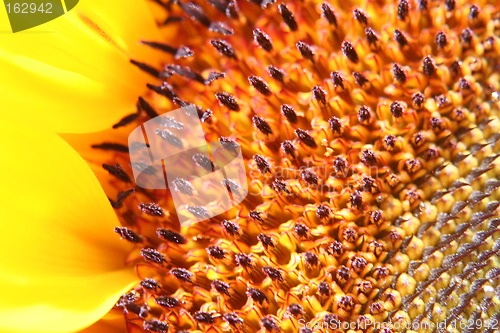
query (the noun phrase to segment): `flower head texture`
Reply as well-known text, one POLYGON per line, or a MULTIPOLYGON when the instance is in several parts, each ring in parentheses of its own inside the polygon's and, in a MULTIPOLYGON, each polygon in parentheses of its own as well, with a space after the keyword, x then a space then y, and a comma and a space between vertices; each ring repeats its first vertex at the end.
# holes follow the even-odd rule
MULTIPOLYGON (((7 40, 0 50, 0 59, 15 80, 1 80, 7 106, 21 108, 25 114, 6 112, 1 146, 9 161, 0 167, 8 178, 1 204, 5 216, 1 243, 5 254, 0 277, 8 291, 1 303, 0 328, 12 332, 98 332, 323 332, 495 332, 500 326, 500 189, 500 6, 494 1, 316 1, 218 0, 176 1, 90 3, 53 22, 55 33, 35 37, 22 33, 7 40), (133 169, 147 172, 147 166, 128 160, 127 135, 139 125, 169 111, 188 106, 196 108, 206 137, 230 152, 241 148, 249 185, 247 198, 229 211, 189 226, 180 225, 170 191, 192 196, 197 194, 189 180, 178 177, 170 190, 148 190, 135 185, 133 169), (26 51, 27 41, 40 47, 40 52, 26 51), (26 86, 27 80, 41 88, 26 86)), ((159 124, 156 134, 176 147, 182 142, 169 129, 182 123, 159 124)), ((214 164, 206 154, 194 154, 192 165, 213 172, 214 164)), ((220 182, 235 196, 241 187, 230 178, 220 182)), ((200 205, 187 208, 193 216, 207 216, 207 207, 200 205)), ((207 185, 207 196, 217 190, 207 185)))

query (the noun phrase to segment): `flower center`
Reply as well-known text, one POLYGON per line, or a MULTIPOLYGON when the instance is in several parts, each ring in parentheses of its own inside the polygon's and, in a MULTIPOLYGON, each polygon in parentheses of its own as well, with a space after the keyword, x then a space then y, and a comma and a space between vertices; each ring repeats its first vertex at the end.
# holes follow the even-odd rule
MULTIPOLYGON (((309 332, 335 330, 430 331, 473 324, 475 329, 484 329, 499 321, 499 219, 500 174, 499 67, 499 8, 481 1, 481 5, 400 1, 396 4, 369 3, 332 5, 309 0, 276 4, 272 1, 221 1, 161 3, 168 16, 164 24, 179 26, 178 35, 167 41, 142 41, 145 45, 166 53, 162 69, 134 58, 131 63, 153 77, 147 93, 137 101, 137 113, 125 117, 113 127, 136 125, 178 107, 195 106, 207 138, 230 150, 240 145, 246 163, 249 186, 248 197, 231 210, 188 227, 179 224, 169 190, 147 190, 133 185, 131 168, 146 169, 144 165, 118 163, 129 150, 123 143, 102 143, 93 147, 115 152, 115 158, 102 165, 117 181, 118 196, 109 200, 123 221, 116 233, 136 246, 128 261, 136 266, 141 282, 116 304, 125 311, 128 326, 155 332, 184 331, 309 332)), ((186 179, 178 179, 173 190, 187 193, 193 188, 186 179)), ((214 166, 205 154, 192 160, 199 166, 214 166)), ((207 210, 203 206, 191 208, 192 215, 205 216, 207 210)), ((226 182, 224 186, 233 191, 238 185, 226 182)), ((168 142, 169 133, 159 131, 168 142)))

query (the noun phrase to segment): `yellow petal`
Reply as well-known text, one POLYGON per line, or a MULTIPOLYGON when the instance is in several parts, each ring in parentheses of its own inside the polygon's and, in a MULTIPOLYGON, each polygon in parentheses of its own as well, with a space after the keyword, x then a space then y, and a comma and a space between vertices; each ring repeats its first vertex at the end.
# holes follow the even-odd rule
POLYGON ((0 130, 0 173, 3 177, 0 195, 1 228, 0 239, 0 283, 2 290, 0 301, 0 332, 61 332, 76 331, 90 325, 106 314, 116 301, 136 280, 133 269, 124 267, 124 260, 129 247, 112 230, 119 222, 97 180, 81 157, 57 135, 29 128, 1 125, 0 130))
POLYGON ((112 310, 97 322, 91 326, 90 326, 85 329, 78 332, 79 333, 122 333, 127 332, 124 315, 121 311, 119 312, 112 310))
POLYGON ((87 0, 81 2, 70 12, 52 21, 30 29, 16 33, 10 33, 9 21, 5 10, 0 10, 0 65, 2 72, 0 83, 2 109, 1 114, 4 120, 29 122, 57 132, 92 132, 107 128, 127 114, 135 111, 135 104, 138 96, 145 91, 145 84, 153 79, 130 63, 130 59, 147 62, 156 65, 161 53, 139 44, 140 40, 159 40, 158 30, 145 1, 105 1, 87 0))

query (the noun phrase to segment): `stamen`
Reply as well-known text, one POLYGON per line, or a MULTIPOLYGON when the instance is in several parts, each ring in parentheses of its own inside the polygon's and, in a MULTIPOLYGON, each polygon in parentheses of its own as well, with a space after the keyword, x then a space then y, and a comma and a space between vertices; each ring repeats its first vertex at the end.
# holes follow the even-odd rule
POLYGON ((255 288, 248 288, 247 291, 247 295, 250 297, 255 301, 262 305, 265 302, 269 302, 269 300, 268 298, 262 291, 255 288))
POLYGON ((130 242, 135 243, 141 243, 142 241, 142 237, 141 237, 133 231, 132 230, 125 227, 115 227, 115 232, 119 234, 121 238, 125 239, 130 242))
POLYGON ((157 230, 157 235, 162 238, 172 243, 179 244, 185 244, 187 243, 187 239, 185 237, 178 233, 171 230, 160 228, 158 229, 157 230))
POLYGON ((361 87, 368 83, 368 79, 361 73, 357 72, 354 72, 352 73, 355 79, 356 84, 357 84, 361 87))
POLYGON ((143 109, 150 118, 155 118, 159 116, 159 115, 153 108, 144 98, 140 97, 139 97, 138 101, 142 111, 143 109))
POLYGON ((261 324, 264 329, 266 329, 266 331, 275 332, 279 332, 280 330, 280 328, 277 322, 271 317, 268 316, 261 319, 261 324))
POLYGON ((210 72, 207 78, 204 82, 207 85, 211 84, 213 81, 225 78, 225 73, 211 72, 210 72))
POLYGON ((257 166, 262 173, 264 174, 268 172, 270 173, 271 172, 269 162, 262 156, 257 154, 253 156, 254 161, 256 162, 257 166))
POLYGON ((309 227, 308 227, 305 225, 300 223, 296 223, 294 227, 294 230, 297 235, 302 238, 307 238, 309 234, 309 227))
POLYGON ((404 112, 404 107, 400 102, 396 101, 394 102, 392 102, 390 106, 390 110, 392 114, 395 118, 401 118, 404 112))
POLYGON ((211 216, 206 208, 201 206, 189 206, 188 205, 187 210, 196 217, 205 219, 209 219, 211 216))
POLYGON ((407 39, 403 33, 399 30, 398 29, 394 30, 394 38, 401 48, 405 46, 409 44, 408 43, 407 39))
POLYGON ((447 37, 445 33, 443 32, 439 32, 436 36, 435 42, 439 48, 444 48, 447 44, 447 37))
POLYGON ((132 123, 138 118, 139 114, 137 113, 133 113, 124 117, 118 122, 112 126, 113 129, 117 129, 117 128, 125 126, 132 123))
POLYGON ((220 136, 219 141, 224 148, 236 154, 239 150, 239 145, 233 140, 227 137, 221 137, 220 136))
POLYGON ((370 45, 375 45, 378 41, 378 37, 374 31, 371 27, 367 27, 366 29, 365 27, 365 36, 367 40, 370 45))
POLYGON ((236 236, 240 235, 241 231, 240 227, 235 223, 227 220, 222 221, 222 225, 228 234, 233 235, 231 236, 236 236))
POLYGON ((193 190, 194 190, 190 182, 182 178, 177 178, 172 181, 172 182, 174 190, 181 193, 191 196, 193 195, 193 190))
POLYGON ((197 153, 192 156, 192 158, 196 165, 201 167, 207 171, 212 172, 215 170, 215 166, 207 155, 201 153, 197 153))
MULTIPOLYGON (((173 89, 168 83, 164 82, 161 86, 156 86, 151 84, 147 84, 147 87, 158 94, 168 98, 170 100, 174 101, 177 97, 177 96, 173 90, 173 89)), ((152 115, 156 114, 156 111, 151 113, 151 109, 147 108, 145 109, 144 109, 150 118, 152 118, 157 117, 152 115)), ((139 100, 140 101, 141 97, 139 100)))
POLYGON ((409 13, 409 5, 407 0, 400 0, 398 7, 397 14, 399 19, 403 21, 405 20, 409 13))
POLYGON ((279 10, 284 22, 291 29, 289 30, 295 31, 299 28, 295 20, 293 13, 289 10, 287 6, 283 4, 279 4, 279 10))
POLYGON ((253 32, 254 38, 255 40, 261 48, 268 52, 272 51, 273 47, 272 42, 269 36, 258 28, 256 28, 253 32))
POLYGON ((175 55, 176 54, 178 50, 175 48, 166 44, 157 42, 142 41, 141 43, 148 46, 152 47, 152 48, 160 50, 165 52, 171 54, 175 55))
POLYGON ((239 253, 234 256, 235 261, 236 265, 246 267, 251 267, 253 261, 250 256, 247 255, 242 253, 239 253))
POLYGON ((393 64, 392 70, 394 77, 395 80, 401 83, 407 82, 406 81, 406 76, 405 72, 402 67, 398 64, 393 64))
POLYGON ((333 25, 337 26, 337 20, 332 8, 331 7, 327 2, 323 3, 321 7, 323 12, 323 15, 331 25, 333 25))
POLYGON ((190 278, 194 275, 192 273, 187 270, 183 268, 173 268, 170 272, 178 279, 185 282, 192 282, 190 278))
POLYGON ((266 249, 275 247, 275 244, 272 237, 268 235, 262 233, 258 235, 257 238, 262 244, 266 249))
POLYGON ((317 266, 318 266, 319 262, 319 259, 317 255, 309 251, 304 253, 304 257, 307 264, 312 267, 317 266))
POLYGON ((265 223, 265 221, 263 217, 261 215, 264 213, 260 211, 250 211, 249 213, 249 217, 263 223, 265 223))
POLYGON ((455 4, 456 6, 455 0, 445 0, 445 4, 447 11, 453 11, 455 8, 455 4))
POLYGON ((209 246, 207 249, 207 253, 212 257, 218 259, 224 259, 226 255, 225 251, 221 248, 217 246, 209 246))
POLYGON ((131 182, 130 178, 128 175, 122 168, 119 164, 111 165, 106 164, 102 164, 102 167, 112 175, 124 182, 129 183, 131 182))
POLYGON ((214 280, 212 283, 212 287, 220 293, 225 295, 230 296, 230 291, 231 287, 226 283, 222 281, 218 280, 214 280))
POLYGON ((143 322, 143 326, 144 330, 152 332, 165 333, 167 333, 169 328, 168 324, 166 322, 160 321, 156 319, 151 319, 153 320, 146 320, 143 322))
POLYGON ((215 94, 216 97, 219 102, 220 103, 229 109, 233 111, 240 111, 240 107, 236 101, 234 97, 226 92, 219 92, 215 94))
POLYGON ((205 84, 206 80, 199 74, 193 71, 188 67, 184 67, 177 65, 168 65, 167 64, 166 69, 171 72, 177 74, 204 84, 205 84))
POLYGON ((151 66, 147 64, 134 60, 131 59, 130 62, 134 65, 136 66, 143 71, 151 75, 156 78, 158 78, 160 77, 160 73, 158 70, 151 66))
POLYGON ((331 292, 330 286, 326 282, 322 281, 318 286, 318 292, 323 295, 328 296, 330 296, 331 292))
POLYGON ((305 131, 301 129, 298 129, 294 131, 299 140, 306 145, 312 148, 317 148, 317 145, 315 141, 311 135, 305 131))
POLYGON ((292 316, 297 317, 302 316, 304 312, 303 307, 300 305, 296 303, 293 303, 289 305, 288 310, 292 316))
POLYGON ((174 133, 167 129, 161 130, 156 128, 155 133, 167 142, 172 145, 179 148, 183 148, 183 143, 174 133))
POLYGON ((226 41, 220 39, 216 39, 211 41, 211 44, 223 55, 227 57, 232 59, 236 59, 236 53, 232 46, 226 41))
POLYGON ((183 11, 193 19, 198 21, 202 24, 207 27, 209 27, 211 22, 210 21, 205 14, 205 13, 202 7, 192 2, 185 3, 181 2, 177 2, 177 4, 181 7, 183 11))
POLYGON ((282 274, 279 270, 273 267, 269 266, 264 266, 263 268, 263 272, 273 280, 278 280, 276 281, 283 282, 284 280, 282 274))
POLYGON ((353 15, 355 19, 361 23, 361 24, 366 25, 368 24, 368 21, 367 16, 365 12, 358 8, 357 8, 353 11, 353 15))
POLYGON ((139 209, 144 213, 151 216, 161 217, 165 215, 164 214, 163 210, 160 206, 155 203, 142 203, 140 204, 139 205, 139 209))
POLYGON ((322 219, 328 218, 332 213, 332 211, 328 206, 324 205, 319 205, 317 208, 316 213, 319 218, 322 219))
POLYGON ((289 122, 293 124, 297 122, 298 119, 295 111, 293 107, 289 105, 285 104, 281 106, 281 110, 283 114, 287 119, 289 122))
POLYGON ((340 87, 343 89, 345 89, 344 84, 344 79, 341 73, 339 72, 332 72, 331 75, 332 81, 335 87, 340 87))
POLYGON ((116 143, 104 142, 106 143, 99 144, 95 144, 91 146, 92 148, 104 150, 109 150, 125 153, 129 152, 128 151, 128 147, 122 144, 116 143))
POLYGON ((172 297, 166 296, 161 296, 163 297, 159 297, 155 298, 155 302, 159 305, 166 308, 174 308, 180 306, 180 302, 176 299, 172 297))
POLYGON ((365 125, 370 123, 371 116, 370 111, 370 109, 366 106, 361 106, 358 110, 358 119, 360 123, 365 125))
POLYGON ((160 289, 160 286, 156 280, 148 278, 146 278, 140 282, 140 285, 144 288, 148 290, 156 291, 156 290, 160 289))
POLYGON ((296 46, 299 51, 303 57, 307 59, 312 61, 314 56, 314 53, 312 49, 309 45, 302 41, 300 41, 296 43, 296 46))
POLYGON ((424 58, 423 63, 423 70, 425 75, 429 77, 433 76, 436 73, 436 69, 433 61, 431 57, 429 56, 428 56, 424 58))
POLYGON ((159 252, 157 250, 150 248, 145 248, 141 250, 141 254, 146 260, 159 264, 161 264, 166 261, 165 257, 159 252))
POLYGON ((308 170, 304 170, 301 172, 301 176, 303 180, 312 185, 318 185, 318 177, 312 172, 308 170))
POLYGON ((322 88, 319 86, 314 86, 312 90, 313 96, 316 100, 322 104, 326 104, 327 103, 326 98, 326 91, 322 88))
POLYGON ((359 59, 358 55, 354 47, 351 42, 347 41, 343 41, 342 44, 342 51, 345 56, 352 62, 354 63, 358 63, 359 59))
POLYGON ((268 71, 271 77, 276 80, 283 83, 284 81, 285 74, 284 70, 281 69, 271 65, 268 67, 268 71))
POLYGON ((261 78, 256 76, 250 76, 248 79, 251 85, 260 93, 266 96, 270 96, 271 95, 271 91, 269 87, 265 81, 261 78))
POLYGON ((234 313, 227 313, 223 315, 223 318, 231 325, 235 327, 238 327, 244 323, 243 319, 236 314, 234 313))
POLYGON ((197 311, 193 316, 193 318, 197 321, 201 323, 208 324, 212 324, 216 321, 215 320, 212 316, 212 315, 206 312, 197 311))
POLYGON ((297 150, 296 146, 290 141, 288 140, 286 140, 282 142, 281 147, 286 154, 288 154, 294 158, 295 158, 295 153, 297 150))
POLYGON ((234 33, 233 29, 229 28, 228 26, 221 22, 212 22, 209 27, 209 30, 223 35, 231 35, 234 33))

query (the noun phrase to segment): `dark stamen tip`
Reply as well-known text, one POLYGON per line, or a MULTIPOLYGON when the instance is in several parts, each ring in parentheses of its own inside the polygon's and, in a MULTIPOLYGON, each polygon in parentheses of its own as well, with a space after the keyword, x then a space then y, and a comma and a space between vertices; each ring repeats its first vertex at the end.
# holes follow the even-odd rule
POLYGON ((400 0, 398 7, 397 14, 399 19, 403 21, 405 20, 409 13, 409 4, 407 0, 400 0))
POLYGON ((115 229, 114 231, 120 235, 120 237, 130 242, 134 243, 138 243, 142 242, 142 237, 141 237, 136 233, 130 229, 129 229, 125 227, 115 227, 115 229))
POLYGON ((192 282, 191 279, 191 278, 193 275, 193 273, 192 273, 186 269, 182 268, 174 268, 169 272, 172 274, 178 279, 185 282, 192 282))
POLYGON ((137 119, 139 115, 138 113, 133 113, 124 117, 118 122, 113 125, 112 128, 115 129, 125 126, 131 123, 137 119))
POLYGON ((291 29, 289 30, 295 31, 299 28, 296 22, 293 14, 284 3, 279 5, 279 10, 284 22, 291 29))
POLYGON ((139 208, 143 213, 151 216, 160 217, 164 216, 164 214, 163 210, 160 206, 155 203, 141 203, 140 205, 139 203, 139 208))
POLYGON ((215 94, 215 95, 220 104, 224 105, 224 106, 233 111, 240 111, 240 107, 233 96, 226 92, 219 92, 215 94))
POLYGON ((343 41, 341 47, 343 53, 346 57, 346 58, 350 60, 351 62, 356 63, 359 61, 359 58, 357 53, 354 47, 351 42, 347 41, 343 41))
POLYGON ((285 72, 284 70, 274 66, 270 65, 267 69, 271 77, 277 81, 281 82, 282 83, 284 82, 285 72))
POLYGON ((261 78, 257 76, 250 76, 248 79, 251 85, 260 93, 266 96, 270 96, 271 92, 270 88, 266 82, 261 78))
POLYGON ((317 148, 317 145, 315 141, 311 135, 305 131, 301 129, 298 129, 294 131, 300 141, 306 145, 312 148, 317 148))
POLYGON ((324 105, 327 103, 326 96, 326 92, 322 87, 318 86, 314 86, 312 89, 313 97, 319 102, 324 105))
POLYGON ((171 230, 160 228, 158 229, 157 230, 157 235, 163 239, 175 244, 185 244, 187 243, 187 239, 185 237, 178 233, 171 230))
POLYGON ((257 28, 253 31, 253 33, 254 39, 261 48, 268 52, 270 52, 273 48, 272 42, 269 36, 264 32, 257 28))
POLYGON ((102 164, 102 167, 112 175, 124 182, 129 183, 131 182, 130 178, 128 175, 122 168, 119 164, 111 165, 106 164, 102 164))
POLYGON ((285 104, 281 106, 282 115, 283 114, 289 122, 293 124, 297 122, 298 118, 297 119, 297 115, 293 107, 289 105, 285 104))
POLYGON ((227 41, 219 39, 214 39, 216 40, 211 40, 211 44, 223 55, 227 57, 232 59, 236 59, 236 53, 234 49, 227 41))
POLYGON ((156 78, 158 78, 160 77, 160 73, 158 70, 151 66, 145 63, 141 62, 131 59, 130 62, 141 70, 151 75, 156 78))
POLYGON ((150 248, 145 248, 141 250, 141 255, 147 260, 156 263, 160 264, 166 261, 164 256, 161 253, 154 249, 150 248))
POLYGON ((307 59, 312 61, 314 56, 314 52, 311 47, 311 46, 302 41, 300 41, 296 43, 296 46, 299 51, 303 57, 307 59))
POLYGON ((143 97, 139 97, 138 101, 139 103, 140 108, 145 111, 147 115, 151 118, 155 118, 159 116, 159 115, 153 108, 143 97))
POLYGON ((337 21, 336 17, 332 8, 329 3, 324 2, 321 7, 322 9, 323 15, 327 20, 329 23, 329 24, 337 26, 337 21))

